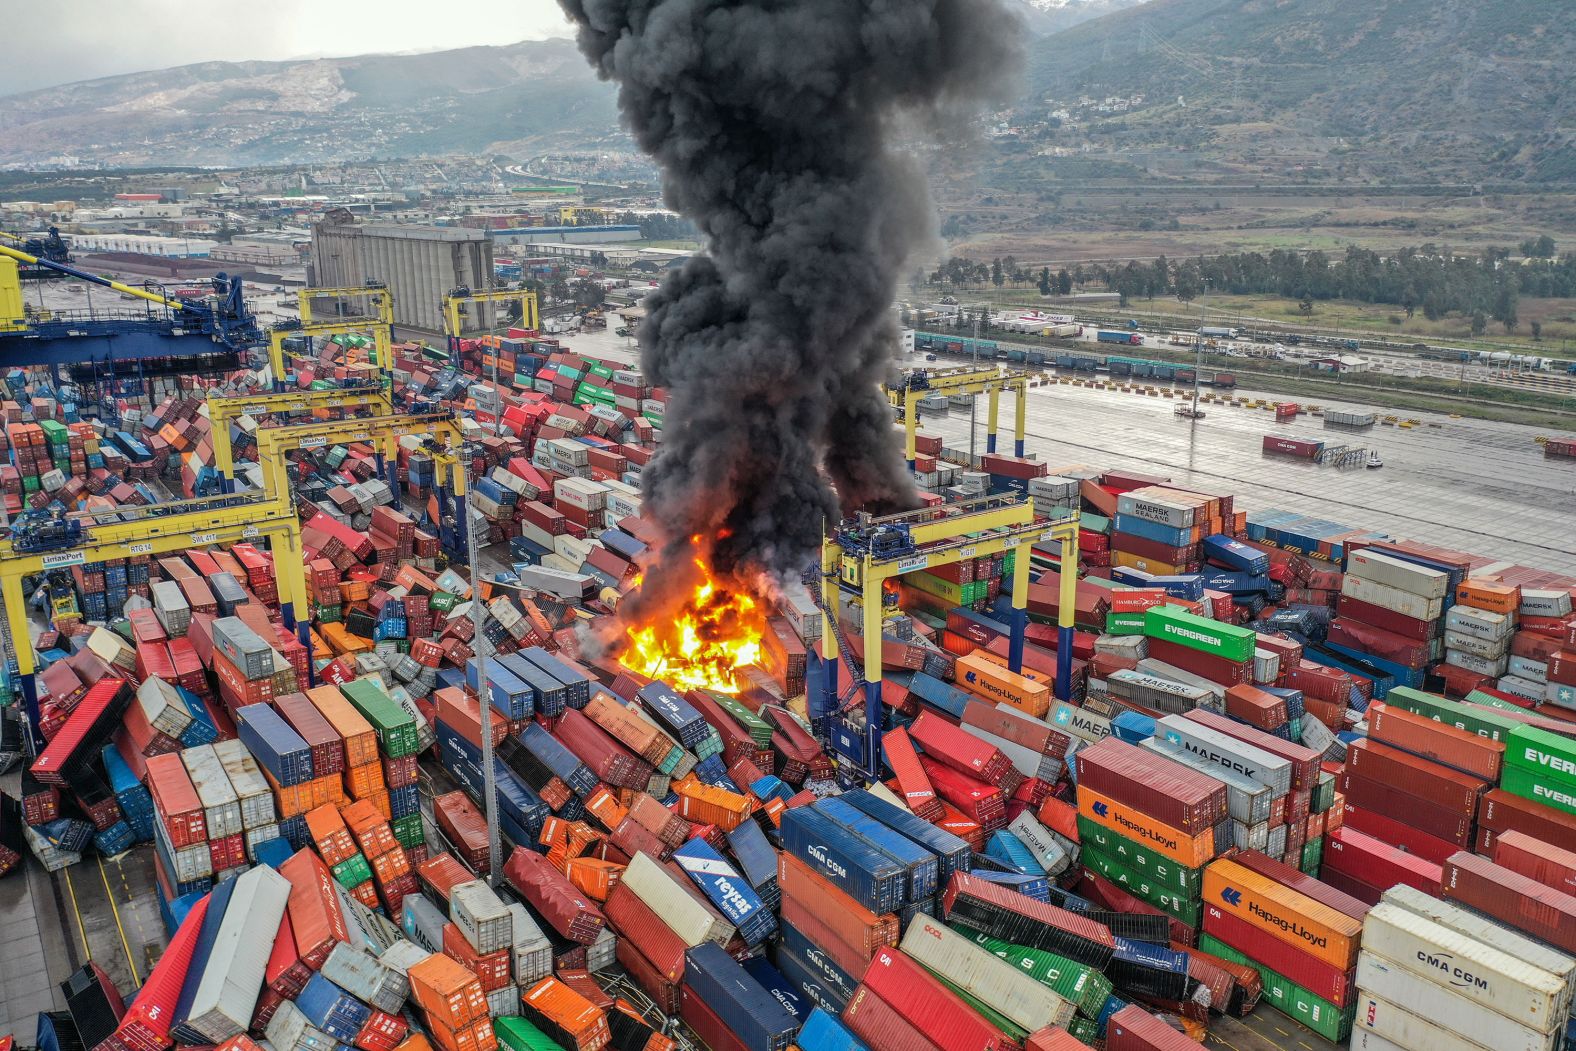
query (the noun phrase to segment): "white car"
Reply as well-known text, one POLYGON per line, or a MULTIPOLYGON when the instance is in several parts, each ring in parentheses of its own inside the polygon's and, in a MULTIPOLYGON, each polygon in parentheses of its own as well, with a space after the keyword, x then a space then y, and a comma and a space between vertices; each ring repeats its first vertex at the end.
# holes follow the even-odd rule
POLYGON ((1383 462, 1377 451, 1370 451, 1366 466, 1367 469, 1377 469, 1383 467, 1383 462))

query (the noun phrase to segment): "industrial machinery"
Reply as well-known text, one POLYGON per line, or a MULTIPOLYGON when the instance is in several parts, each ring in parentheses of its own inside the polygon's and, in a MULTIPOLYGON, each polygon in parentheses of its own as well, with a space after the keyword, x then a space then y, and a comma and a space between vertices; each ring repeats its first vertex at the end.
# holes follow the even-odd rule
POLYGON ((1023 457, 1025 448, 1027 376, 993 366, 979 368, 967 367, 950 370, 915 370, 906 374, 898 385, 887 387, 888 399, 897 411, 905 429, 905 455, 911 472, 916 467, 917 453, 918 402, 928 397, 989 394, 986 453, 997 452, 999 396, 1003 390, 1015 395, 1014 455, 1023 457))
POLYGON ((152 288, 133 286, 0 243, 0 367, 73 364, 93 360, 126 361, 151 358, 187 358, 186 371, 197 371, 190 359, 203 354, 241 351, 261 341, 260 332, 244 301, 242 281, 219 273, 211 279, 212 295, 191 299, 174 298, 152 288), (96 284, 147 304, 139 312, 118 314, 106 311, 56 311, 31 317, 21 292, 19 264, 43 269, 96 284))
POLYGON ((25 553, 38 553, 72 546, 80 541, 82 534, 80 523, 68 517, 63 507, 56 504, 45 509, 25 511, 11 523, 11 540, 16 550, 25 553))
MULTIPOLYGON (((51 226, 46 236, 24 238, 1 231, 0 236, 15 243, 23 252, 50 262, 68 264, 72 261, 67 243, 60 235, 58 228, 51 226)), ((19 268, 19 275, 22 280, 37 280, 66 276, 60 272, 42 265, 25 265, 19 268)))
POLYGON ((306 339, 308 352, 313 339, 337 336, 369 336, 372 341, 371 363, 386 379, 393 364, 391 324, 374 319, 349 319, 337 321, 322 321, 310 323, 290 323, 273 326, 268 333, 269 363, 276 390, 285 391, 286 366, 284 345, 288 340, 299 337, 306 339))
MULTIPOLYGON (((862 514, 824 537, 818 599, 823 613, 822 660, 826 710, 834 713, 828 736, 833 750, 868 776, 879 777, 882 751, 882 640, 887 611, 886 582, 908 573, 1023 548, 1014 563, 1011 593, 1013 608, 1008 665, 1013 672, 1022 672, 1030 573, 1029 550, 1037 543, 1059 542, 1064 565, 1077 562, 1079 517, 1051 521, 1036 519, 1031 505, 1014 495, 985 497, 878 518, 862 514), (863 708, 858 710, 858 690, 848 711, 842 709, 838 669, 847 643, 839 622, 840 592, 856 600, 862 614, 863 669, 849 660, 856 687, 863 687, 863 708)), ((1062 700, 1070 696, 1076 573, 1061 574, 1055 695, 1062 700)))
POLYGON ((332 389, 225 397, 210 394, 206 402, 211 425, 215 467, 221 478, 224 492, 234 492, 234 464, 230 424, 240 418, 322 410, 370 408, 377 415, 393 414, 390 391, 386 383, 369 384, 332 389))
POLYGON ((0 593, 33 742, 40 742, 38 700, 34 678, 37 668, 22 582, 27 578, 76 566, 130 558, 148 558, 208 545, 227 545, 244 541, 269 540, 277 571, 294 566, 295 574, 279 572, 280 606, 295 609, 303 608, 305 599, 300 524, 288 492, 244 497, 221 497, 142 506, 129 505, 96 512, 50 515, 39 527, 30 523, 0 542, 0 593))
POLYGON ((298 307, 302 324, 307 326, 327 322, 341 322, 349 320, 375 321, 382 325, 393 325, 393 298, 386 286, 380 282, 369 282, 363 286, 351 287, 303 288, 297 292, 298 307), (326 300, 334 300, 342 307, 350 300, 369 307, 368 312, 340 310, 321 317, 313 318, 314 304, 326 300))
POLYGON ((442 305, 449 351, 453 354, 458 351, 463 321, 463 311, 467 304, 519 303, 521 311, 520 328, 532 330, 539 329, 540 321, 536 292, 521 290, 497 290, 476 292, 465 286, 453 288, 444 298, 442 305))

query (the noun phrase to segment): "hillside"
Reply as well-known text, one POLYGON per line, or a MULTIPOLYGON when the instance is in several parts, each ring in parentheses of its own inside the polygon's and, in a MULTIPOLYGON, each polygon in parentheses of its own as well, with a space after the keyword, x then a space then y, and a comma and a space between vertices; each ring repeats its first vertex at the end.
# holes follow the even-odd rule
POLYGON ((380 55, 287 62, 215 62, 88 81, 0 98, 0 156, 11 162, 40 162, 63 153, 110 165, 279 163, 443 152, 524 149, 538 144, 581 143, 617 132, 612 90, 598 82, 570 40, 553 40, 412 55, 380 55))
POLYGON ((1576 78, 1570 77, 1568 57, 1576 43, 1569 7, 1540 0, 1154 0, 1066 30, 1042 42, 1031 54, 1029 89, 1041 101, 1144 95, 1141 107, 1107 123, 1114 142, 1130 148, 1175 148, 1180 128, 1203 128, 1186 147, 1207 160, 1259 170, 1276 167, 1276 154, 1294 159, 1294 169, 1345 167, 1344 174, 1373 178, 1482 178, 1553 182, 1576 181, 1576 148, 1569 116, 1576 107, 1576 78))

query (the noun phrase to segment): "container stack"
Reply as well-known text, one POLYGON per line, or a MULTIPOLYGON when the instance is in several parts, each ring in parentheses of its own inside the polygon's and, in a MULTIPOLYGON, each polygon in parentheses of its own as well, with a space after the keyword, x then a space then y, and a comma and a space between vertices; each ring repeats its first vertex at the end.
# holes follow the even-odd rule
POLYGON ((1352 1046, 1363 1051, 1385 1051, 1393 1046, 1408 1051, 1485 1047, 1548 1051, 1565 1045, 1576 978, 1576 960, 1472 911, 1404 886, 1390 890, 1366 918, 1356 976, 1358 1008, 1352 1046))
POLYGON ((1462 651, 1455 657, 1447 650, 1445 612, 1454 600, 1449 574, 1412 561, 1406 553, 1371 546, 1348 552, 1337 615, 1329 627, 1328 643, 1342 655, 1382 660, 1381 667, 1396 677, 1402 686, 1421 687, 1424 669, 1440 660, 1478 667, 1480 658, 1462 651))

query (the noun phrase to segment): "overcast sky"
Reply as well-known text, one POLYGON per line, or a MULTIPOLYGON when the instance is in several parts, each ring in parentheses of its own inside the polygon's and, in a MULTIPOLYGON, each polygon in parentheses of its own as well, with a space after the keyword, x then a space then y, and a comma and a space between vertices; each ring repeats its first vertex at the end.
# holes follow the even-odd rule
POLYGON ((268 60, 388 52, 433 50, 570 35, 557 0, 208 0, 3 0, 0 4, 7 45, 5 61, 0 63, 0 95, 87 79, 207 61, 268 60))

